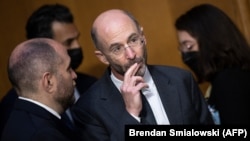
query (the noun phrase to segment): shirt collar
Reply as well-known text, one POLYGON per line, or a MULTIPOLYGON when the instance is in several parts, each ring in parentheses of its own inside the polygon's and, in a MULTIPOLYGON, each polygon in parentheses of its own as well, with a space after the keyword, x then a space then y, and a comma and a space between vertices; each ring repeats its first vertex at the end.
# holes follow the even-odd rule
POLYGON ((58 118, 61 119, 61 116, 54 110, 46 105, 34 100, 27 98, 19 96, 18 98, 24 100, 31 102, 45 109, 58 118))

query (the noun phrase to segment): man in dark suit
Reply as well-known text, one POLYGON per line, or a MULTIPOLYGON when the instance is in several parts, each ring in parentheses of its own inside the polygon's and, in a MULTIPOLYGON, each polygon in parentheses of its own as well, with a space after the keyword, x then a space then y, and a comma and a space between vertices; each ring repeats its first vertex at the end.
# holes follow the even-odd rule
MULTIPOLYGON (((69 9, 65 6, 60 4, 52 4, 50 5, 43 5, 36 10, 32 14, 29 18, 26 25, 26 29, 27 39, 30 39, 40 37, 44 37, 53 39, 63 44, 63 45, 67 50, 71 58, 71 67, 75 70, 79 67, 83 60, 83 51, 78 41, 80 34, 74 22, 74 18, 72 14, 69 9)), ((17 100, 17 95, 13 87, 6 95, 2 100, 0 104, 0 134, 3 127, 10 113, 13 106, 14 100, 17 100)), ((87 74, 79 72, 75 72, 77 73, 76 86, 75 93, 76 99, 92 85, 97 79, 97 78, 87 74)), ((65 112, 68 114, 63 114, 63 117, 67 123, 71 126, 69 121, 72 120, 69 109, 65 112)))
POLYGON ((87 92, 83 94, 72 108, 73 114, 76 124, 81 130, 83 140, 89 140, 93 141, 108 140, 125 141, 124 129, 126 124, 152 124, 156 125, 195 124, 201 124, 205 125, 213 123, 211 116, 204 98, 198 86, 190 72, 175 67, 165 66, 147 65, 146 39, 142 28, 134 17, 129 13, 123 10, 113 9, 101 13, 95 20, 92 27, 91 35, 96 48, 95 54, 99 60, 109 66, 105 73, 87 92), (148 118, 151 114, 152 120, 148 118))
POLYGON ((9 118, 4 128, 1 141, 30 141, 34 140, 37 141, 54 140, 67 141, 76 140, 78 135, 71 131, 61 120, 61 114, 70 106, 75 103, 74 90, 76 84, 75 80, 77 76, 73 69, 70 66, 70 58, 65 48, 59 43, 51 39, 45 38, 36 38, 20 43, 12 52, 9 59, 8 70, 8 75, 10 80, 18 95, 18 98, 15 103, 9 118))

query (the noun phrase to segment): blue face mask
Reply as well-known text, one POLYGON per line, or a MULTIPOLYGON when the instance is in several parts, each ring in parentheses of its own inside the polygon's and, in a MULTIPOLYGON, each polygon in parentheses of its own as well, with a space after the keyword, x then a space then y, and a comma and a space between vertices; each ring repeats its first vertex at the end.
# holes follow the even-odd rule
POLYGON ((83 53, 81 47, 80 48, 70 49, 67 50, 68 53, 71 59, 71 66, 73 70, 77 69, 80 65, 82 63, 83 57, 83 53))
POLYGON ((202 65, 200 64, 199 57, 199 52, 195 51, 191 52, 182 52, 182 59, 185 64, 193 71, 196 76, 197 80, 198 83, 202 83, 204 80, 204 72, 202 68, 201 69, 202 65))

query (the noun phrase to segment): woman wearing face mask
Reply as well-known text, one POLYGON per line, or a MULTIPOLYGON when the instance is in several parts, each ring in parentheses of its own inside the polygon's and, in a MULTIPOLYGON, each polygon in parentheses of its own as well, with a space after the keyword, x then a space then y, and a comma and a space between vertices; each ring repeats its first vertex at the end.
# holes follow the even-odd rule
POLYGON ((210 95, 208 99, 209 107, 213 109, 212 114, 215 114, 215 123, 220 124, 249 124, 250 122, 249 96, 250 92, 250 48, 245 38, 230 18, 222 11, 216 7, 208 4, 204 4, 194 7, 178 18, 175 24, 176 29, 180 46, 179 49, 182 55, 182 58, 185 64, 190 67, 196 76, 199 83, 206 81, 211 84, 210 95), (214 113, 217 109, 218 113, 214 113))

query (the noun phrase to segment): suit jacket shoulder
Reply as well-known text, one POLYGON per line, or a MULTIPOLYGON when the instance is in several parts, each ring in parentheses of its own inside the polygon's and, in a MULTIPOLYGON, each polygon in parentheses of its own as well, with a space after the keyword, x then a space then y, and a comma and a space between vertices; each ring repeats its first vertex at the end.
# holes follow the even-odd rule
POLYGON ((91 85, 97 81, 97 78, 95 77, 84 73, 76 72, 77 76, 76 83, 77 90, 78 90, 80 94, 84 93, 91 85))
POLYGON ((56 117, 46 110, 39 106, 33 103, 24 100, 18 99, 17 98, 16 104, 15 102, 14 108, 4 129, 2 136, 2 141, 6 141, 13 140, 11 141, 28 140, 40 141, 45 140, 58 140, 67 141, 71 140, 72 135, 64 124, 56 117))

